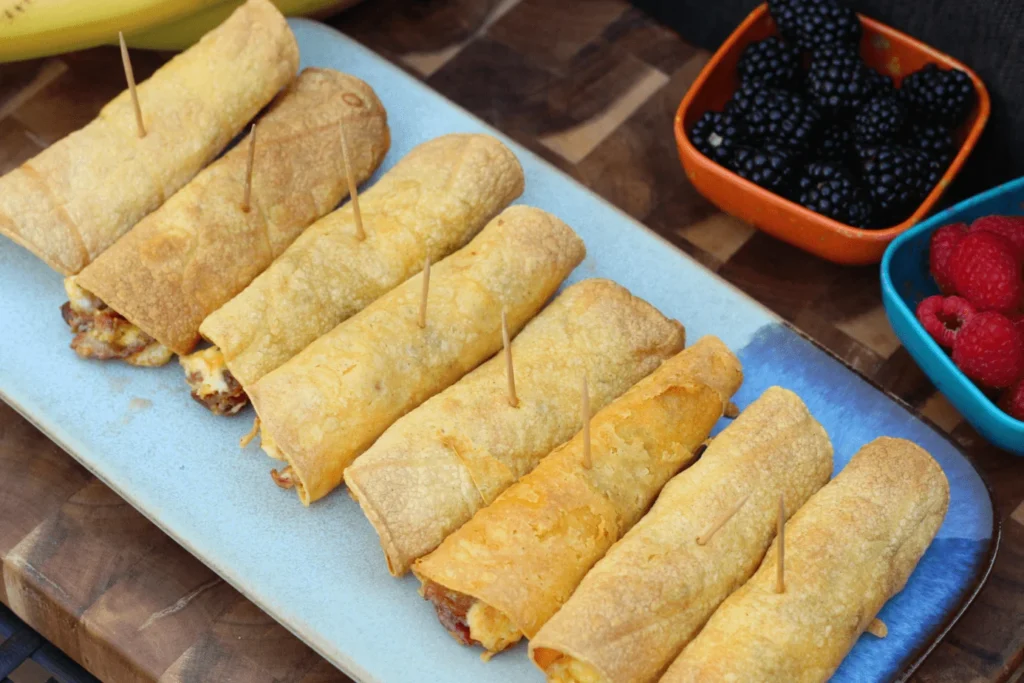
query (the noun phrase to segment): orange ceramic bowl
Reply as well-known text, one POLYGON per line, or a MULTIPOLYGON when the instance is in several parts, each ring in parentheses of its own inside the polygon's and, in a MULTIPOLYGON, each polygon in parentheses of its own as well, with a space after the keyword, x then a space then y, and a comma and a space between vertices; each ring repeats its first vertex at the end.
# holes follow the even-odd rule
POLYGON ((882 229, 859 229, 818 214, 742 178, 700 153, 691 143, 686 133, 701 115, 709 110, 721 111, 737 87, 736 65, 743 50, 748 44, 778 34, 766 4, 761 4, 745 19, 706 65, 682 101, 675 116, 674 130, 682 164, 690 181, 699 192, 724 211, 750 223, 775 237, 821 257, 842 264, 867 264, 879 262, 888 244, 897 236, 915 224, 929 212, 960 169, 981 134, 990 112, 990 100, 985 86, 976 74, 964 64, 890 27, 862 15, 863 36, 859 52, 871 68, 892 76, 898 85, 903 77, 933 62, 944 68, 957 68, 971 76, 977 94, 976 103, 967 120, 954 135, 960 149, 940 181, 914 213, 900 224, 882 229))

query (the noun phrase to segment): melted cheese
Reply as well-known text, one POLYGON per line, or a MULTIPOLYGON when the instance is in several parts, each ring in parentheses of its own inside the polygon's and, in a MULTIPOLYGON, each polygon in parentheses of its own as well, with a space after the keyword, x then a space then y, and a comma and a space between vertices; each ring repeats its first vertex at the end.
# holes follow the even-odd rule
POLYGON ((65 290, 72 310, 81 314, 90 314, 94 313, 103 307, 102 301, 77 284, 77 279, 73 276, 65 279, 64 284, 65 290))
POLYGON ((173 355, 172 350, 154 341, 140 351, 126 358, 125 361, 131 365, 149 367, 161 366, 170 361, 173 355))
POLYGON ((283 461, 286 460, 281 454, 276 444, 267 432, 260 427, 260 443, 261 447, 268 456, 275 459, 283 461))
POLYGON ((476 601, 467 612, 467 621, 470 631, 470 637, 477 641, 491 653, 498 652, 516 643, 522 638, 523 634, 504 613, 480 601, 476 601))
MULTIPOLYGON (((116 324, 109 326, 94 326, 77 333, 96 343, 83 342, 82 347, 106 347, 110 349, 121 350, 138 345, 143 345, 140 350, 124 358, 125 362, 137 366, 160 366, 166 364, 174 354, 171 350, 148 336, 139 327, 118 315, 116 324)), ((64 285, 71 309, 79 315, 94 317, 101 313, 108 315, 114 314, 101 300, 77 283, 74 276, 64 279, 64 285)))
POLYGON ((549 683, 607 683, 607 679, 592 666, 575 658, 562 656, 545 670, 549 683))
POLYGON ((180 358, 180 363, 186 373, 190 385, 197 396, 203 398, 217 394, 227 394, 232 393, 224 376, 227 369, 223 355, 218 347, 214 346, 180 358), (197 381, 192 380, 192 376, 199 376, 197 381))

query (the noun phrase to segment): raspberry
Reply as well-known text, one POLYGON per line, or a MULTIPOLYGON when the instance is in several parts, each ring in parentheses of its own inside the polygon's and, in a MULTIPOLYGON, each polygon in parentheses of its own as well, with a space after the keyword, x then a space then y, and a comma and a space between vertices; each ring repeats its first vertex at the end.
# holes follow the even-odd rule
POLYGON ((933 233, 930 241, 929 270, 942 292, 949 294, 955 291, 949 269, 949 261, 950 257, 968 230, 968 226, 963 223, 955 223, 941 227, 933 233))
POLYGON ((1011 321, 1004 315, 990 311, 975 314, 965 323, 956 336, 952 352, 952 360, 967 376, 988 388, 1006 388, 1024 376, 1024 341, 1011 321))
POLYGON ((1018 420, 1024 421, 1024 380, 1021 380, 1012 387, 1003 392, 998 405, 1004 411, 1012 417, 1018 420))
POLYGON ((1008 316, 1015 326, 1023 340, 1024 338, 1024 313, 1019 313, 1017 314, 1012 314, 1008 316))
POLYGON ((948 349, 952 348, 958 333, 963 326, 976 312, 972 305, 963 298, 953 296, 944 298, 940 294, 927 298, 920 303, 917 309, 917 317, 928 333, 943 347, 948 349))
POLYGON ((999 234, 1012 243, 1014 247, 1014 252, 1019 261, 1024 262, 1024 217, 1016 216, 1005 216, 993 215, 976 219, 970 226, 971 231, 979 230, 999 234))
POLYGON ((1000 235, 981 230, 967 233, 949 259, 948 266, 954 288, 957 293, 971 302, 978 311, 990 310, 1008 312, 1017 310, 1024 295, 1021 264, 1013 254, 1013 245, 1000 235))

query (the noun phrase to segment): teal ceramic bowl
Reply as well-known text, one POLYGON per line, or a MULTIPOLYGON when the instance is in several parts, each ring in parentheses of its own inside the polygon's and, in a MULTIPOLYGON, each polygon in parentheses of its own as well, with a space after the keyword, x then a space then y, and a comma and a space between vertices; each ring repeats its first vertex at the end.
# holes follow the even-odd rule
POLYGON ((938 293, 938 289, 928 271, 929 240, 933 231, 946 224, 958 222, 969 223, 977 218, 991 214, 1024 215, 1024 176, 966 200, 930 218, 904 233, 891 243, 884 255, 881 268, 883 299, 886 312, 894 330, 904 346, 928 377, 980 434, 994 445, 1018 455, 1024 455, 1024 423, 1007 415, 966 376, 955 366, 950 357, 930 336, 915 317, 916 306, 925 298, 938 293))

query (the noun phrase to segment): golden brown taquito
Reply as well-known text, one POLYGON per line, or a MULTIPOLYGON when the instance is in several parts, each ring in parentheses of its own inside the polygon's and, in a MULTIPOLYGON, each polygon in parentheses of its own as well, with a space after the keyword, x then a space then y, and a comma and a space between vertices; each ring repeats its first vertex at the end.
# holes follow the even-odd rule
POLYGON ((449 537, 433 552, 417 561, 412 569, 422 583, 425 597, 433 602, 443 625, 462 643, 479 643, 491 653, 505 649, 525 635, 531 639, 565 602, 590 568, 645 512, 664 484, 682 468, 690 464, 743 379, 739 361, 719 339, 706 337, 674 357, 619 398, 595 414, 591 422, 591 467, 586 466, 583 432, 547 456, 540 464, 449 537))
POLYGON ((828 481, 832 471, 832 447, 828 436, 795 393, 773 386, 743 411, 735 421, 714 438, 697 463, 674 477, 664 488, 651 510, 592 568, 571 597, 530 642, 530 656, 553 683, 648 683, 656 680, 712 614, 719 604, 755 572, 775 534, 780 494, 793 512, 828 481))
POLYGON ((284 363, 325 333, 419 271, 428 255, 434 264, 466 244, 484 225, 523 191, 523 172, 514 154, 495 137, 481 134, 450 134, 419 144, 360 196, 360 209, 366 237, 359 240, 350 203, 318 220, 241 293, 203 321, 199 331, 220 349, 225 365, 242 388, 248 388, 267 373, 284 363))
POLYGON ((289 467, 274 476, 279 485, 294 486, 304 505, 323 497, 342 482, 344 470, 396 420, 432 396, 446 388, 502 347, 501 314, 506 309, 509 328, 514 335, 537 313, 586 253, 582 242, 572 229, 553 215, 532 207, 512 206, 497 216, 467 246, 431 267, 425 325, 419 327, 424 274, 414 276, 314 342, 302 352, 258 381, 249 392, 261 422, 261 445, 268 454, 286 460, 289 467))
POLYGON ((776 592, 777 556, 776 539, 756 574, 721 605, 695 639, 682 652, 661 680, 666 683, 709 681, 810 683, 827 681, 888 599, 901 590, 941 525, 949 503, 949 485, 940 467, 926 451, 906 440, 882 437, 864 446, 833 481, 816 493, 785 525, 784 593, 776 592))
POLYGON ((684 347, 684 328, 612 281, 593 279, 572 285, 524 328, 511 344, 518 403, 510 405, 505 358, 500 354, 392 425, 345 473, 345 482, 379 535, 391 574, 405 574, 413 560, 433 550, 445 538, 536 465, 550 451, 573 436, 582 426, 579 391, 580 378, 587 375, 592 409, 599 410, 684 347))
POLYGON ((258 124, 253 168, 250 211, 242 207, 249 151, 248 137, 201 173, 75 277, 76 283, 154 340, 178 354, 189 353, 199 339, 199 327, 204 318, 244 288, 308 226, 335 206, 349 191, 340 159, 340 130, 344 124, 356 178, 365 180, 381 162, 390 144, 385 111, 372 89, 360 79, 328 69, 306 69, 277 99, 258 124))
POLYGON ((103 108, 97 118, 81 129, 66 136, 0 179, 0 232, 26 248, 65 276, 77 273, 150 212, 161 205, 217 155, 296 73, 299 57, 296 42, 282 15, 269 0, 250 0, 193 46, 175 57, 136 87, 147 135, 139 137, 133 104, 127 89, 103 108))

